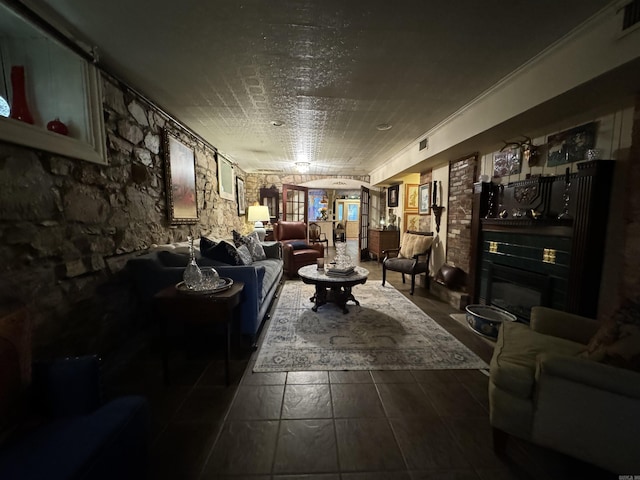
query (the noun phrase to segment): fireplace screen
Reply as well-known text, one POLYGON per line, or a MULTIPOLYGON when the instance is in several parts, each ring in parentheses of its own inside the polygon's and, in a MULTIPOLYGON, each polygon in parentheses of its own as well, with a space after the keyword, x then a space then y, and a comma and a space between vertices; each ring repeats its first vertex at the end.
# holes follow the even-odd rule
POLYGON ((548 306, 551 283, 551 277, 537 273, 499 265, 492 264, 489 271, 489 278, 486 303, 502 309, 516 315, 520 320, 529 321, 531 308, 538 305, 548 306))

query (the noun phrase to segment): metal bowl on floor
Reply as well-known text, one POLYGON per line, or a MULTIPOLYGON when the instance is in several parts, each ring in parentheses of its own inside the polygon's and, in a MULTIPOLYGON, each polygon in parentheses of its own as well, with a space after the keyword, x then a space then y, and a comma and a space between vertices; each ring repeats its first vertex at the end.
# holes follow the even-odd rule
POLYGON ((466 318, 467 322, 473 331, 477 333, 492 339, 497 339, 499 328, 502 323, 506 321, 517 321, 517 316, 493 306, 477 304, 466 306, 466 318))

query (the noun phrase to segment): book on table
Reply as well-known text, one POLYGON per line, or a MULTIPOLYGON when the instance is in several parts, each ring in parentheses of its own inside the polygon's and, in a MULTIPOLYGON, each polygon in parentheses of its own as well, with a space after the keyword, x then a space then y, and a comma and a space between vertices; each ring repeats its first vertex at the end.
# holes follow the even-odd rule
POLYGON ((342 276, 349 275, 355 271, 355 267, 353 266, 349 266, 347 267, 330 267, 328 268, 326 273, 329 275, 333 275, 342 276))

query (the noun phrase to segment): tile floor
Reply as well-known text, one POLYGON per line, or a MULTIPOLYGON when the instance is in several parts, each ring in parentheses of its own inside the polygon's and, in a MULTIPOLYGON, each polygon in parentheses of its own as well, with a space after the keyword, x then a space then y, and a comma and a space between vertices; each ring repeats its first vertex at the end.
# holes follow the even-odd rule
MULTIPOLYGON (((211 348, 216 338, 203 339, 207 348, 192 348, 190 356, 177 352, 170 358, 172 385, 163 385, 159 354, 151 335, 124 369, 107 383, 109 395, 136 393, 148 396, 151 411, 150 456, 150 479, 357 480, 478 479, 540 479, 607 478, 608 474, 590 466, 516 439, 509 439, 505 456, 499 457, 492 452, 488 419, 487 372, 475 370, 411 371, 361 371, 253 373, 251 367, 255 354, 249 349, 236 346, 232 363, 232 386, 224 386, 224 366, 221 348, 211 348)), ((420 287, 411 298, 397 273, 389 272, 388 280, 449 331, 486 361, 490 360, 492 344, 448 316, 456 311, 420 287)), ((376 261, 362 263, 370 272, 369 281, 381 281, 381 267, 376 261)))

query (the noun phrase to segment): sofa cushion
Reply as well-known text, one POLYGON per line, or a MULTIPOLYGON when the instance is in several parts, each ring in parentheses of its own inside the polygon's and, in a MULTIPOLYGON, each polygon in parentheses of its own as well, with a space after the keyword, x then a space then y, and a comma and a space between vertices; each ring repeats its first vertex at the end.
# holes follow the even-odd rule
POLYGON ((577 356, 586 349, 584 345, 557 337, 541 334, 530 329, 528 325, 516 322, 506 322, 501 325, 490 366, 490 373, 492 381, 500 388, 522 398, 531 398, 535 381, 536 359, 539 354, 549 352, 562 355, 577 356))
POLYGON ((270 259, 258 261, 253 264, 257 268, 261 268, 265 271, 262 274, 264 278, 261 283, 261 295, 260 300, 262 301, 273 287, 275 282, 279 277, 283 267, 283 261, 279 259, 270 259))
POLYGON ((242 259, 239 255, 235 246, 226 241, 222 241, 212 246, 208 241, 203 243, 201 238, 201 255, 204 257, 221 262, 228 265, 243 265, 242 259))
POLYGON ((253 262, 252 256, 247 246, 248 245, 239 245, 241 246, 237 247, 237 251, 239 255, 242 260, 244 265, 251 265, 253 262))
POLYGON ((233 240, 236 247, 240 247, 242 245, 246 245, 252 257, 253 261, 262 260, 266 258, 265 252, 262 246, 257 232, 252 232, 245 236, 241 235, 238 231, 232 230, 233 240))
POLYGON ((431 245, 433 241, 433 236, 419 235, 417 234, 405 233, 402 239, 402 243, 399 254, 399 257, 404 258, 411 258, 415 255, 425 253, 431 245))

